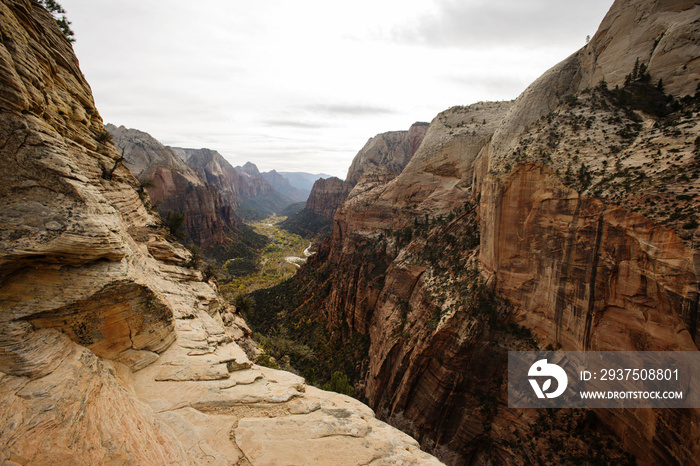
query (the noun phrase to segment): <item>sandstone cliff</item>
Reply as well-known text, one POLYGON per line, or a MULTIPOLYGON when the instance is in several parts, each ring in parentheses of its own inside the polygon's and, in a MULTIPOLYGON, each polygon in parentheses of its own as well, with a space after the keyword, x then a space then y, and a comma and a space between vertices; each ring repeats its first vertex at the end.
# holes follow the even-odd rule
POLYGON ((438 464, 436 460, 418 449, 415 440, 376 420, 369 408, 347 397, 307 387, 299 376, 254 366, 242 348, 249 346, 247 327, 218 296, 215 283, 203 281, 201 273, 183 266, 190 255, 181 245, 169 241, 137 192, 138 185, 107 136, 73 51, 50 15, 35 2, 27 0, 0 1, 1 44, 0 107, 0 179, 0 388, 0 461, 9 464, 330 464, 416 464, 438 464))
POLYGON ((205 183, 214 187, 219 191, 228 204, 232 206, 238 215, 247 219, 261 219, 280 211, 294 202, 277 191, 264 177, 253 163, 249 162, 242 167, 233 167, 219 152, 208 149, 190 149, 174 147, 170 149, 192 169, 196 172, 205 183))
POLYGON ((216 188, 232 207, 238 207, 240 202, 243 197, 248 195, 248 190, 247 183, 237 170, 216 151, 208 149, 190 149, 171 147, 173 153, 182 160, 185 164, 199 175, 200 179, 216 188))
POLYGON ((283 227, 292 232, 307 237, 323 238, 330 233, 331 221, 337 209, 345 200, 354 186, 365 176, 368 180, 379 177, 386 181, 402 172, 417 151, 426 135, 428 124, 419 122, 413 124, 408 131, 394 131, 379 134, 370 139, 354 158, 345 181, 332 177, 317 180, 314 184, 304 209, 284 222, 283 227))
POLYGON ((325 179, 320 179, 315 182, 306 204, 306 209, 313 213, 327 218, 332 219, 336 210, 346 198, 352 186, 336 177, 332 177, 325 179))
POLYGON ((380 134, 370 139, 355 157, 348 171, 345 181, 355 186, 363 173, 372 170, 374 166, 386 169, 396 174, 400 173, 415 153, 420 145, 428 127, 427 123, 418 122, 413 124, 408 131, 394 131, 380 134))
POLYGON ((417 436, 423 445, 451 463, 626 462, 632 454, 640 464, 693 464, 700 454, 697 444, 684 440, 698 437, 698 410, 598 410, 587 414, 576 410, 548 413, 507 409, 505 370, 508 350, 553 348, 567 350, 697 350, 698 234, 700 101, 697 67, 700 5, 691 1, 616 1, 589 44, 540 77, 515 102, 483 103, 450 109, 434 118, 419 149, 400 174, 381 168, 362 176, 334 217, 333 232, 297 276, 298 308, 284 309, 273 318, 292 327, 308 318, 324 318, 326 345, 346 346, 359 334, 369 337, 368 353, 347 366, 363 368, 356 387, 383 417, 417 436))
POLYGON ((346 199, 352 187, 350 184, 335 177, 319 178, 314 184, 303 209, 286 219, 281 225, 284 229, 307 238, 322 238, 329 235, 333 217, 337 209, 346 199))
MULTIPOLYGON (((241 243, 245 246, 237 254, 248 255, 249 251, 264 244, 264 240, 256 236, 234 213, 234 208, 237 207, 236 194, 231 188, 232 184, 227 177, 223 183, 220 178, 230 175, 222 170, 205 172, 200 164, 192 163, 192 168, 179 157, 183 151, 164 146, 149 134, 135 129, 128 129, 123 126, 117 127, 110 124, 105 127, 112 136, 114 143, 124 156, 124 163, 137 178, 143 182, 150 180, 152 185, 145 189, 151 202, 156 205, 161 217, 166 218, 169 212, 185 213, 184 238, 185 243, 192 243, 204 249, 214 245, 241 243), (221 174, 218 178, 213 174, 221 174)), ((199 151, 192 151, 197 154, 206 153, 206 148, 199 151)), ((200 161, 202 157, 194 156, 190 160, 200 161)), ((231 171, 237 176, 237 172, 231 167, 231 171)))
POLYGON ((270 183, 268 183, 259 171, 256 165, 250 162, 248 162, 242 166, 236 166, 236 170, 246 182, 246 192, 242 193, 243 200, 238 211, 241 216, 245 218, 258 219, 266 218, 270 215, 281 212, 284 208, 294 203, 292 200, 277 192, 270 183))

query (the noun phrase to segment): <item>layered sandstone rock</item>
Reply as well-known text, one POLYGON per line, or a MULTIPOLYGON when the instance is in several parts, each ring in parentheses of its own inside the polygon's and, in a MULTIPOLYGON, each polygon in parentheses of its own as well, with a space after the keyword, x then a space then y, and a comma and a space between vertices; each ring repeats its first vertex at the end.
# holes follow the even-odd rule
POLYGON ((697 213, 700 170, 695 142, 699 127, 696 62, 700 6, 694 2, 617 1, 588 45, 537 79, 514 103, 486 103, 448 110, 433 120, 419 150, 397 177, 390 168, 363 175, 335 216, 332 234, 297 278, 309 289, 328 289, 327 298, 315 301, 316 313, 326 318, 328 339, 346 341, 354 331, 370 336, 366 375, 357 386, 380 415, 417 436, 423 445, 455 464, 493 461, 518 464, 551 461, 624 461, 619 450, 630 452, 642 464, 693 463, 700 453, 695 444, 682 439, 698 436, 696 410, 597 410, 598 427, 586 428, 579 412, 550 414, 507 409, 504 377, 508 350, 555 348, 565 350, 697 350, 698 255, 693 246, 698 238, 697 213), (645 113, 617 99, 613 85, 623 88, 637 58, 651 73, 651 86, 634 84, 644 97, 652 100, 658 80, 679 101, 670 117, 645 113), (567 445, 568 459, 560 455, 562 442, 567 445), (325 274, 313 276, 313 269, 323 269, 325 274), (609 87, 597 85, 605 78, 609 87), (547 435, 537 425, 547 425, 547 435))
POLYGON ((314 214, 332 219, 336 210, 345 200, 351 189, 351 185, 335 177, 325 179, 321 178, 315 182, 306 204, 305 208, 314 214))
POLYGON ((0 92, 0 145, 2 149, 0 177, 0 386, 0 461, 9 464, 271 464, 283 462, 298 464, 324 464, 339 459, 349 464, 376 463, 439 464, 435 459, 420 451, 415 440, 376 420, 367 406, 343 396, 308 388, 298 376, 253 365, 241 347, 250 345, 248 328, 221 299, 213 282, 204 282, 201 273, 181 265, 190 255, 182 246, 169 241, 137 192, 138 184, 104 134, 102 122, 72 50, 50 15, 32 0, 3 0, 0 4, 2 28, 0 92))
POLYGON ((380 134, 370 139, 355 157, 348 171, 345 181, 353 185, 357 183, 362 175, 376 167, 389 170, 396 174, 400 173, 413 156, 420 145, 428 127, 428 123, 416 122, 406 131, 394 131, 380 134))
POLYGON ((150 201, 158 206, 158 210, 164 219, 169 212, 183 213, 186 217, 184 227, 185 240, 204 248, 217 244, 228 243, 230 235, 237 236, 240 230, 246 228, 234 214, 235 197, 211 183, 205 182, 203 178, 185 163, 172 148, 164 146, 147 133, 134 129, 128 129, 123 126, 106 125, 106 129, 112 134, 114 142, 124 157, 124 163, 140 181, 150 180, 153 185, 146 188, 150 201))
POLYGON ((216 151, 204 148, 202 149, 188 149, 184 148, 170 147, 174 154, 199 175, 200 179, 216 188, 232 207, 237 207, 244 195, 247 195, 247 187, 246 182, 236 169, 216 151))
POLYGON ((338 210, 335 221, 334 239, 343 238, 333 243, 335 247, 351 250, 357 244, 375 237, 379 234, 397 230, 412 224, 416 218, 424 219, 426 215, 430 218, 446 215, 462 207, 472 196, 471 187, 475 162, 480 152, 490 140, 491 136, 510 107, 511 102, 486 102, 464 107, 454 107, 438 115, 430 124, 421 145, 402 172, 397 176, 390 170, 375 169, 363 177, 350 193, 347 201, 338 210))

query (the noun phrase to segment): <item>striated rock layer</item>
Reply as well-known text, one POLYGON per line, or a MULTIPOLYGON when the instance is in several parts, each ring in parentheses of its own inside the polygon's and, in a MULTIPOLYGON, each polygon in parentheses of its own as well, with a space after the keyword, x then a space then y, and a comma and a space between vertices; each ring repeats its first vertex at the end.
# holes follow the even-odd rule
POLYGON ((440 464, 436 459, 418 449, 417 441, 375 419, 369 408, 347 397, 306 387, 302 379, 292 374, 255 366, 242 348, 254 353, 246 324, 223 303, 213 282, 205 282, 200 272, 183 266, 190 254, 180 245, 170 242, 138 194, 138 185, 109 141, 74 53, 49 13, 31 0, 3 0, 0 5, 3 39, 0 48, 0 148, 0 400, 0 462, 10 464, 327 464, 331 463, 440 464))
POLYGON ((335 177, 325 179, 321 178, 315 182, 311 192, 306 202, 306 209, 312 213, 321 216, 332 219, 337 208, 343 203, 351 189, 351 185, 335 177))
POLYGON ((356 386, 382 417, 418 437, 424 447, 453 464, 489 463, 626 462, 634 455, 638 464, 692 464, 700 454, 696 443, 686 440, 698 437, 698 410, 613 410, 540 412, 507 409, 506 380, 507 351, 530 349, 593 350, 697 350, 698 274, 700 270, 697 252, 700 175, 697 135, 700 130, 697 60, 700 6, 693 1, 616 1, 589 44, 537 79, 515 102, 483 103, 447 110, 433 119, 420 147, 400 174, 380 167, 361 177, 335 215, 332 233, 298 275, 304 305, 295 311, 324 319, 328 340, 348 343, 356 332, 370 337, 367 360, 356 362, 366 370, 356 386), (633 76, 637 57, 650 77, 633 76))
POLYGON ((115 126, 110 124, 105 127, 112 136, 115 144, 124 156, 124 163, 137 179, 143 181, 150 180, 153 185, 146 188, 149 200, 154 203, 164 219, 169 211, 185 214, 184 232, 185 240, 202 248, 231 242, 230 236, 239 236, 246 228, 233 212, 237 205, 235 196, 221 190, 219 186, 203 179, 200 175, 179 158, 174 149, 164 146, 150 135, 138 130, 115 126))
POLYGON ((388 180, 400 173, 416 153, 426 135, 428 124, 419 122, 413 124, 408 131, 394 131, 379 134, 370 139, 355 157, 344 182, 336 177, 322 178, 315 182, 307 200, 305 208, 281 224, 288 230, 306 237, 326 237, 330 232, 330 227, 336 211, 349 195, 354 186, 363 178, 373 179, 378 176, 382 179, 388 180))
POLYGON ((388 170, 396 174, 400 173, 418 149, 424 137, 428 127, 428 123, 418 122, 412 125, 408 131, 393 131, 379 134, 369 140, 355 157, 348 171, 345 181, 354 186, 365 172, 371 171, 376 167, 388 170))

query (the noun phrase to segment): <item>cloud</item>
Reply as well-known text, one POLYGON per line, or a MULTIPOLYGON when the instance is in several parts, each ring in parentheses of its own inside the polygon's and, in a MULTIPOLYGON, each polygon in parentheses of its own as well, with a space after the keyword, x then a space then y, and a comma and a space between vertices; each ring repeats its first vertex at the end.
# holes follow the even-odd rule
POLYGON ((495 96, 502 96, 512 94, 514 89, 519 91, 525 88, 532 80, 520 75, 513 75, 497 74, 495 75, 489 75, 477 76, 473 75, 461 76, 448 76, 444 78, 445 82, 456 84, 460 86, 474 90, 482 95, 495 96))
POLYGON ((435 13, 423 17, 406 26, 395 28, 393 32, 393 38, 400 43, 415 43, 438 47, 488 47, 508 45, 528 46, 545 45, 560 46, 559 37, 577 37, 572 31, 580 30, 580 46, 584 45, 585 36, 596 32, 590 28, 595 27, 610 7, 612 0, 486 0, 461 1, 457 0, 437 0, 437 7, 435 13))
POLYGON ((383 107, 367 105, 341 104, 324 104, 322 105, 312 105, 304 107, 306 110, 331 116, 359 116, 382 115, 392 114, 397 113, 392 109, 383 107))
POLYGON ((327 125, 319 123, 303 121, 299 120, 267 120, 262 122, 264 125, 272 127, 283 127, 303 129, 317 129, 327 127, 327 125))

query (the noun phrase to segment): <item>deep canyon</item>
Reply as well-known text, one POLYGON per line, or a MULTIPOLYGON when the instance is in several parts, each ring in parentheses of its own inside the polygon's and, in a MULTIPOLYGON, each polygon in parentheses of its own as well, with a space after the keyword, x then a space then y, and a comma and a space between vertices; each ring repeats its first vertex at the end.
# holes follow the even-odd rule
POLYGON ((183 213, 182 235, 214 257, 249 257, 266 243, 243 222, 261 212, 278 212, 305 195, 274 172, 261 174, 253 163, 234 168, 215 150, 165 147, 145 133, 103 123, 71 46, 49 13, 32 0, 2 0, 0 59, 0 305, 0 458, 4 464, 167 464, 655 464, 697 464, 700 453, 700 412, 696 409, 510 409, 507 398, 507 353, 516 350, 611 351, 697 351, 700 218, 700 1, 616 0, 589 43, 538 78, 513 102, 481 102, 445 110, 431 121, 372 137, 355 158, 345 179, 316 180, 305 207, 287 220, 299 233, 319 240, 315 251, 290 281, 252 294, 256 304, 244 314, 221 296, 218 281, 197 268, 193 256, 164 221, 170 211, 183 213), (296 374, 260 366, 250 327, 261 332, 280 328, 350 378, 356 399, 318 389, 296 374))

